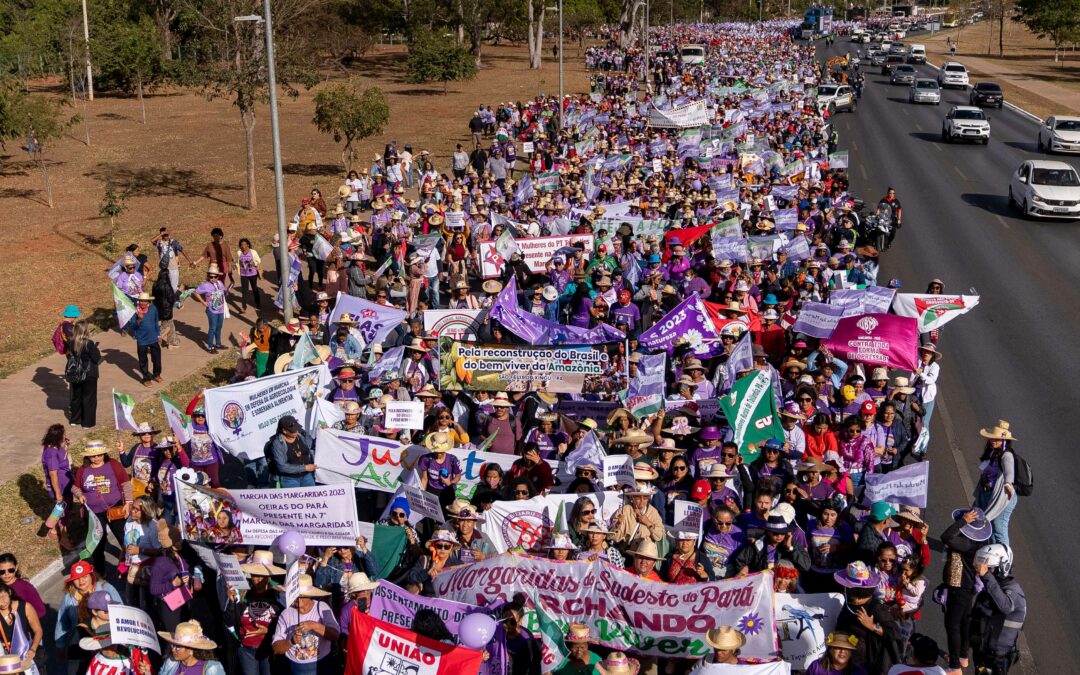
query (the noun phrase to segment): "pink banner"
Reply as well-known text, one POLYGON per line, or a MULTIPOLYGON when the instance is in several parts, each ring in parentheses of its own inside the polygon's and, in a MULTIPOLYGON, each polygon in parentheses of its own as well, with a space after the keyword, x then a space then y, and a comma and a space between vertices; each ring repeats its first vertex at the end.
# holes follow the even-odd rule
POLYGON ((838 357, 845 360, 898 368, 912 371, 917 367, 918 331, 916 319, 887 314, 872 313, 840 319, 832 335, 822 343, 838 357))

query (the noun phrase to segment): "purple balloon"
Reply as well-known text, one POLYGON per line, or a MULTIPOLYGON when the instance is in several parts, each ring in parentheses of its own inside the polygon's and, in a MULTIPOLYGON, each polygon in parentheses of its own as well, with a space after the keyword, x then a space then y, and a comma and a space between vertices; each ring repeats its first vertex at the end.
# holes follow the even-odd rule
POLYGON ((472 649, 483 649, 494 636, 497 625, 496 621, 489 615, 482 613, 474 613, 466 616, 459 624, 459 637, 461 644, 472 649))
POLYGON ((299 556, 304 554, 306 550, 306 542, 303 535, 299 532, 294 530, 287 530, 277 537, 276 545, 279 551, 283 554, 295 556, 299 556))

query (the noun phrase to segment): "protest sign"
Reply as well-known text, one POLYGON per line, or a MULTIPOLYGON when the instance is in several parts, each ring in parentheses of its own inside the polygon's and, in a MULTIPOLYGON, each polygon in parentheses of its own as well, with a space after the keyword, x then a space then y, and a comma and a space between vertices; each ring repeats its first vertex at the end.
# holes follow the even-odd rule
POLYGON ((845 307, 847 316, 870 313, 887 313, 895 295, 895 289, 875 286, 869 286, 865 288, 849 288, 832 290, 829 297, 829 304, 845 307))
POLYGON ((293 607, 299 596, 299 585, 301 573, 298 557, 289 563, 287 567, 284 586, 285 607, 293 607))
POLYGON ((616 343, 603 343, 595 345, 519 346, 464 342, 442 337, 439 341, 440 390, 493 391, 545 391, 549 393, 613 393, 627 388, 628 378, 625 363, 616 365, 608 355, 616 353, 616 343))
POLYGON ((315 397, 326 394, 331 378, 327 365, 315 366, 205 390, 206 417, 210 436, 219 447, 244 462, 264 457, 264 444, 276 433, 277 420, 286 415, 291 415, 302 422, 306 419, 308 407, 313 404, 315 397))
POLYGON ((533 154, 534 150, 534 142, 530 141, 522 142, 522 153, 528 155, 533 154))
POLYGON ((465 213, 460 210, 450 210, 445 212, 445 224, 448 230, 455 232, 462 232, 465 228, 465 213))
POLYGON ((817 338, 827 338, 831 336, 837 324, 845 314, 845 307, 808 301, 803 303, 799 311, 797 319, 793 327, 793 331, 817 338))
POLYGON ((229 588, 234 590, 238 593, 248 590, 250 586, 237 558, 232 554, 220 551, 214 551, 213 554, 218 566, 218 574, 225 582, 229 588))
POLYGON ((399 308, 379 304, 338 291, 336 303, 329 317, 329 331, 332 336, 336 330, 336 323, 343 313, 349 313, 357 323, 350 331, 359 336, 365 346, 383 342, 391 332, 405 320, 407 313, 399 308))
POLYGON ((642 355, 637 366, 638 373, 635 377, 631 378, 627 394, 626 406, 634 416, 640 419, 659 411, 664 401, 664 397, 667 353, 662 353, 654 355, 642 355))
POLYGON ((636 488, 636 482, 634 474, 634 461, 629 455, 609 455, 602 458, 603 479, 603 486, 607 488, 615 486, 627 486, 631 488, 636 488))
POLYGON ((586 401, 564 400, 560 399, 555 405, 555 412, 571 417, 576 421, 586 419, 591 419, 600 423, 606 424, 606 420, 609 414, 622 406, 619 401, 586 401))
POLYGON ((979 304, 980 297, 976 295, 940 295, 918 294, 896 294, 892 304, 893 311, 898 315, 918 319, 918 329, 920 333, 927 333, 942 326, 958 316, 965 314, 979 304))
POLYGON ((390 429, 399 429, 419 430, 423 429, 424 410, 422 401, 391 401, 386 404, 384 425, 390 429))
POLYGON ((113 644, 148 649, 160 654, 161 650, 158 635, 154 623, 148 614, 142 610, 134 607, 118 604, 114 604, 109 607, 109 619, 110 639, 113 644))
POLYGON ((877 501, 885 501, 904 504, 926 509, 929 489, 930 468, 928 460, 907 465, 885 474, 867 474, 864 478, 864 504, 870 504, 877 501))
POLYGON ((648 126, 658 128, 676 128, 680 129, 708 125, 710 122, 708 109, 704 100, 689 103, 680 107, 664 110, 654 107, 649 111, 648 126))
POLYGON ((677 531, 696 532, 700 542, 705 514, 705 510, 701 505, 685 500, 676 499, 674 502, 673 529, 677 531))
POLYGON ((402 492, 405 496, 412 511, 424 517, 431 518, 437 522, 441 523, 446 522, 437 496, 424 490, 416 485, 402 485, 402 492))
POLYGON ((371 617, 353 607, 350 623, 344 675, 477 675, 482 664, 483 652, 451 645, 441 641, 419 635, 411 631, 371 617))
MULTIPOLYGON (((531 272, 538 273, 545 273, 547 264, 559 249, 570 247, 579 242, 583 244, 583 258, 588 261, 594 248, 594 234, 578 234, 572 235, 527 238, 517 241, 518 251, 531 272)), ((502 273, 502 257, 498 256, 494 241, 484 241, 479 244, 482 276, 486 278, 499 277, 502 273)))
POLYGON ((496 501, 490 510, 485 512, 485 520, 480 527, 481 532, 488 537, 496 551, 501 552, 518 548, 538 554, 546 554, 543 547, 550 543, 553 530, 557 527, 565 531, 568 525, 566 521, 575 501, 582 496, 587 496, 597 507, 598 520, 608 524, 623 503, 619 492, 607 491, 602 493, 570 494, 550 494, 517 501, 496 501), (563 509, 563 521, 557 522, 560 505, 563 509))
POLYGON ((260 546, 270 545, 284 530, 295 530, 303 535, 309 546, 353 546, 358 532, 355 491, 345 484, 292 488, 233 490, 214 490, 177 480, 175 485, 179 522, 185 540, 214 545, 245 544, 260 546))
POLYGON ((424 311, 424 332, 436 338, 444 336, 459 340, 476 340, 479 330, 479 317, 483 310, 447 310, 438 309, 424 311))
POLYGON ((785 661, 795 670, 804 670, 825 653, 825 644, 827 637, 835 627, 836 621, 844 605, 844 595, 839 593, 794 594, 776 593, 775 600, 777 631, 785 661))
POLYGON ((843 318, 839 321, 832 335, 822 343, 840 359, 913 371, 918 367, 918 335, 916 319, 888 314, 875 313, 843 318))
MULTIPOLYGON (((507 554, 446 570, 434 580, 435 596, 459 602, 491 603, 523 591, 543 611, 562 622, 586 623, 600 646, 671 658, 701 658, 712 651, 704 639, 705 632, 722 625, 736 626, 748 639, 741 653, 747 657, 766 658, 776 655, 773 628, 773 577, 770 571, 728 580, 679 585, 646 580, 601 561, 556 561, 536 557, 507 554)), ((531 631, 537 624, 535 616, 525 620, 531 631)))

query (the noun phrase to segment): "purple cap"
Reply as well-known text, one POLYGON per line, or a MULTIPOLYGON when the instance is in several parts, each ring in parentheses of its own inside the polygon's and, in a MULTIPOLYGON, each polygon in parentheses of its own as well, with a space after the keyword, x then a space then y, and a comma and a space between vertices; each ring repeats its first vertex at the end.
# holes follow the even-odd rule
POLYGON ((707 426, 702 429, 700 436, 701 440, 722 440, 722 435, 718 427, 714 426, 707 426))
POLYGON ((110 605, 119 604, 107 591, 96 591, 87 596, 87 607, 92 610, 107 611, 110 605))

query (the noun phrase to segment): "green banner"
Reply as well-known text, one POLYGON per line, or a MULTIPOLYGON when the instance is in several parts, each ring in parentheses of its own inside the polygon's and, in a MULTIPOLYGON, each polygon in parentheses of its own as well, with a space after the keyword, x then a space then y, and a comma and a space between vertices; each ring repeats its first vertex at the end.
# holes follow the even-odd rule
POLYGON ((780 421, 769 373, 762 370, 755 370, 753 373, 737 380, 729 393, 720 399, 720 406, 732 426, 734 433, 734 440, 738 445, 740 453, 746 462, 751 462, 760 455, 759 445, 766 440, 773 438, 783 439, 784 431, 780 421))

